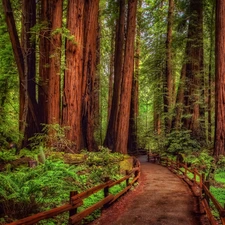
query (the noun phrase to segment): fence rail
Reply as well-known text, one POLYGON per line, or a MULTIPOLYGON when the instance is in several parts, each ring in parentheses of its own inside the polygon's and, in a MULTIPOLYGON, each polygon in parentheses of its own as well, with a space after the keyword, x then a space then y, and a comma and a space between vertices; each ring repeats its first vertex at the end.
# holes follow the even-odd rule
POLYGON ((140 162, 135 158, 135 167, 130 171, 126 171, 126 175, 122 178, 116 181, 109 180, 108 176, 105 178, 105 182, 86 191, 78 194, 74 191, 70 193, 69 203, 59 207, 43 212, 38 213, 20 220, 15 221, 11 223, 5 225, 29 225, 34 224, 42 220, 48 219, 58 215, 65 212, 69 212, 69 218, 68 220, 69 224, 75 224, 77 223, 97 209, 104 207, 107 207, 115 201, 122 195, 130 189, 135 182, 137 182, 140 176, 140 162), (86 209, 81 212, 77 213, 77 208, 83 205, 83 199, 84 199, 97 192, 102 190, 104 191, 104 198, 100 201, 86 209), (109 193, 110 188, 123 182, 126 181, 126 187, 115 195, 109 193))
POLYGON ((221 206, 221 205, 212 194, 209 189, 209 182, 205 180, 205 175, 200 173, 195 169, 188 168, 187 165, 179 162, 176 162, 167 158, 160 158, 160 164, 165 166, 169 168, 170 170, 178 175, 181 175, 184 180, 188 183, 192 190, 195 196, 199 198, 199 200, 204 208, 205 213, 206 213, 209 220, 212 225, 216 225, 218 224, 215 219, 211 212, 210 206, 209 205, 210 201, 212 202, 219 214, 222 225, 225 225, 225 208, 221 206), (188 176, 188 173, 193 175, 193 177, 188 176))

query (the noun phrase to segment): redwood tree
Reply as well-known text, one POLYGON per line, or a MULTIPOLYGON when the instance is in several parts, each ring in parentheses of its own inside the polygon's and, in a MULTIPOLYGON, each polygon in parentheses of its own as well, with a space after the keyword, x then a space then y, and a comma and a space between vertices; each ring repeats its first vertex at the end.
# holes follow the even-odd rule
POLYGON ((40 13, 40 23, 41 27, 39 36, 40 40, 39 45, 39 83, 38 96, 38 100, 40 113, 41 119, 40 117, 41 123, 47 124, 48 120, 48 102, 49 100, 48 95, 48 91, 49 85, 48 84, 49 78, 50 64, 50 34, 51 28, 50 24, 51 22, 50 7, 51 7, 48 0, 42 0, 41 3, 40 8, 41 6, 40 13))
POLYGON ((35 22, 35 6, 33 1, 27 2, 22 2, 26 4, 23 9, 24 13, 23 22, 23 44, 21 45, 15 23, 13 12, 10 1, 6 0, 2 0, 4 12, 5 12, 6 21, 9 34, 11 41, 15 59, 17 65, 19 77, 20 87, 19 93, 20 95, 20 109, 19 122, 20 132, 24 135, 26 139, 34 134, 34 131, 39 131, 39 120, 38 109, 37 104, 34 98, 35 94, 35 86, 34 81, 35 67, 34 63, 35 59, 34 48, 34 44, 31 43, 31 34, 30 30, 35 22), (32 85, 29 88, 28 85, 32 85))
POLYGON ((138 3, 137 22, 137 29, 135 50, 134 67, 134 71, 132 81, 132 87, 130 115, 129 129, 128 148, 128 152, 132 153, 136 152, 138 147, 137 132, 137 125, 138 109, 139 103, 138 105, 139 89, 139 74, 140 54, 140 49, 141 29, 141 18, 142 14, 141 12, 142 4, 142 0, 139 0, 138 3))
POLYGON ((106 136, 104 142, 104 146, 114 150, 116 139, 118 114, 120 105, 121 84, 122 80, 122 73, 124 57, 124 52, 125 24, 125 0, 120 0, 118 1, 119 11, 119 18, 117 19, 116 26, 115 48, 114 59, 114 77, 113 94, 112 101, 111 110, 108 123, 106 136))
POLYGON ((198 137, 202 136, 202 128, 200 122, 200 102, 201 90, 203 87, 202 83, 203 61, 203 4, 202 0, 190 0, 190 17, 188 31, 188 37, 186 49, 186 61, 185 80, 184 105, 184 111, 185 117, 183 118, 184 126, 187 129, 191 130, 193 135, 198 138, 198 137))
POLYGON ((125 47, 124 56, 124 60, 123 75, 122 80, 121 87, 120 106, 118 115, 117 128, 116 138, 115 149, 116 152, 127 153, 128 135, 129 128, 130 108, 131 99, 132 79, 134 71, 134 45, 136 25, 137 0, 131 0, 129 1, 128 2, 128 10, 127 27, 125 47))
POLYGON ((82 129, 83 133, 84 147, 91 151, 97 150, 97 145, 95 141, 94 135, 95 127, 95 104, 96 80, 97 64, 96 66, 97 61, 97 57, 96 53, 97 49, 98 29, 98 22, 99 0, 89 0, 85 1, 84 16, 84 42, 83 65, 82 88, 82 129))
POLYGON ((225 100, 224 102, 225 96, 225 19, 224 21, 225 15, 225 2, 222 0, 216 0, 216 47, 215 52, 216 60, 215 58, 216 68, 216 76, 215 83, 216 81, 215 96, 215 127, 214 156, 217 157, 220 155, 225 155, 225 100))
POLYGON ((51 28, 49 52, 49 68, 48 91, 48 99, 49 99, 47 107, 48 107, 48 113, 47 120, 48 124, 52 124, 55 123, 60 124, 60 92, 60 88, 61 56, 61 47, 62 43, 61 36, 62 18, 63 6, 63 2, 60 0, 52 0, 48 2, 51 7, 50 12, 51 23, 50 26, 51 28))
POLYGON ((165 122, 165 126, 166 132, 170 132, 171 126, 171 121, 172 123, 171 116, 174 96, 173 91, 173 86, 174 81, 172 67, 172 30, 173 24, 174 4, 174 0, 169 0, 169 4, 168 15, 167 20, 168 18, 167 30, 166 49, 166 67, 165 72, 164 91, 164 104, 165 122))
POLYGON ((74 37, 72 36, 66 40, 66 67, 64 81, 63 111, 63 117, 62 121, 64 126, 68 126, 71 128, 67 133, 67 138, 70 140, 75 142, 76 146, 76 151, 79 151, 81 149, 82 139, 81 121, 82 99, 82 85, 83 63, 83 43, 84 45, 83 36, 83 20, 84 0, 72 0, 68 2, 67 11, 67 28, 74 37))

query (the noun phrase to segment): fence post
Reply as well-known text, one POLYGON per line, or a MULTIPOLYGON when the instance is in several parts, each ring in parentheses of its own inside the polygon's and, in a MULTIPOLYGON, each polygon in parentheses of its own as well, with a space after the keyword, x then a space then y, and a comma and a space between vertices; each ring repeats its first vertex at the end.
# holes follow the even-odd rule
POLYGON ((205 179, 205 174, 204 173, 200 175, 200 188, 202 189, 203 188, 203 184, 205 179))
MULTIPOLYGON (((109 194, 109 187, 108 186, 104 188, 104 198, 106 198, 109 194)), ((111 179, 109 177, 105 177, 105 183, 109 181, 111 179)), ((106 204, 102 207, 105 208, 105 209, 109 207, 109 203, 106 204)))
MULTIPOLYGON (((71 191, 70 194, 70 200, 69 201, 72 206, 72 197, 78 194, 78 192, 76 191, 71 191)), ((73 208, 75 209, 71 209, 69 212, 69 217, 70 217, 76 214, 77 212, 77 208, 73 208)))
MULTIPOLYGON (((104 197, 106 198, 109 194, 109 187, 108 186, 104 188, 104 197)), ((109 177, 105 177, 105 183, 109 181, 111 179, 109 177)))
MULTIPOLYGON (((210 182, 209 181, 205 181, 204 183, 208 190, 210 190, 210 182)), ((205 194, 205 198, 209 206, 209 200, 210 200, 208 195, 205 194)))
MULTIPOLYGON (((129 179, 130 178, 126 179, 126 187, 130 186, 129 185, 129 179)), ((127 169, 126 171, 126 175, 129 175, 129 171, 127 169)))
POLYGON ((185 162, 184 166, 185 164, 185 173, 184 174, 186 178, 187 176, 187 162, 185 162))
POLYGON ((195 185, 197 183, 196 178, 196 169, 195 167, 193 173, 194 171, 194 179, 193 177, 194 180, 195 185))

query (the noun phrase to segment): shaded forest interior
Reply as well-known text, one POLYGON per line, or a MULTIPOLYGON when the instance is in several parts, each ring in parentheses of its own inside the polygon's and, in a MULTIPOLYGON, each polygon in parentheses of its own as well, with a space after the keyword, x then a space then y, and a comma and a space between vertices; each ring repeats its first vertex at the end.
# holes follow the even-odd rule
POLYGON ((2 0, 1 18, 0 86, 1 141, 3 145, 11 141, 18 144, 18 149, 30 146, 36 134, 47 134, 49 138, 46 146, 57 147, 61 146, 62 151, 78 153, 83 149, 90 151, 98 151, 99 146, 104 146, 115 152, 135 154, 140 148, 163 153, 177 154, 181 153, 187 156, 191 154, 199 154, 203 148, 218 160, 220 155, 224 155, 224 128, 223 78, 223 37, 223 1, 201 0, 184 1, 180 0, 158 1, 137 0, 121 1, 108 0, 88 1, 38 1, 32 0, 14 1, 2 0), (59 132, 64 133, 67 143, 60 143, 59 132))

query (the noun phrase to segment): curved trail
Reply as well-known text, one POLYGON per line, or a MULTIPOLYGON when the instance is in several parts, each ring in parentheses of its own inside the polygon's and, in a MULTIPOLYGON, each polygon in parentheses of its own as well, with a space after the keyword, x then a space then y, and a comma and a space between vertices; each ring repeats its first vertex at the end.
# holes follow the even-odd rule
POLYGON ((200 224, 194 212, 194 198, 188 186, 180 179, 166 168, 159 165, 147 162, 146 156, 141 156, 139 159, 141 163, 141 175, 140 184, 134 189, 129 192, 111 207, 103 212, 103 215, 99 219, 92 223, 92 225, 196 225, 200 224))

